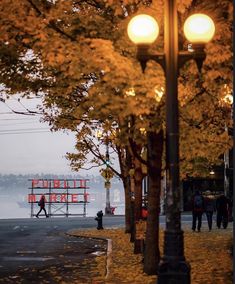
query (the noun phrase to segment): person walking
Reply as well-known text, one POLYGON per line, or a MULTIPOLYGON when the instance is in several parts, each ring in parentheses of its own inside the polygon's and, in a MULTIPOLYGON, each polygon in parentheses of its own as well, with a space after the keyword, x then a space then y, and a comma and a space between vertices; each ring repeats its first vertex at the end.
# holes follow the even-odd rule
POLYGON ((217 226, 220 230, 222 224, 224 229, 226 229, 228 225, 228 216, 229 204, 228 200, 224 194, 223 194, 219 196, 216 201, 217 219, 217 226))
POLYGON ((210 232, 212 228, 213 218, 213 213, 215 209, 214 200, 212 196, 211 197, 211 193, 208 189, 205 193, 206 195, 204 199, 205 212, 206 214, 208 225, 209 230, 210 232))
POLYGON ((233 197, 229 197, 231 198, 228 198, 228 222, 233 222, 233 197))
POLYGON ((43 209, 44 212, 46 217, 48 218, 49 217, 46 211, 45 206, 45 197, 46 196, 42 195, 38 203, 39 207, 40 205, 40 210, 39 211, 36 215, 37 218, 39 218, 39 215, 43 209))
POLYGON ((197 226, 197 230, 199 233, 201 229, 202 219, 202 215, 204 211, 204 199, 203 197, 198 190, 197 190, 194 195, 192 201, 192 215, 193 219, 192 224, 192 230, 195 231, 197 226))

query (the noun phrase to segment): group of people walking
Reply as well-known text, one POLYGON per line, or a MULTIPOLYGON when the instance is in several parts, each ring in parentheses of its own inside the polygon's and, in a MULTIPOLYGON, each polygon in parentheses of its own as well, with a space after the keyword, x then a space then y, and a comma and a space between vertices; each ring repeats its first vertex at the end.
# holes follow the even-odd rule
POLYGON ((225 230, 227 228, 229 219, 229 210, 231 205, 228 198, 223 194, 222 194, 215 200, 212 196, 210 191, 206 191, 204 196, 198 191, 196 191, 195 194, 192 199, 192 218, 193 216, 192 225, 192 230, 194 231, 197 229, 198 232, 200 232, 202 223, 202 217, 203 213, 205 213, 207 218, 208 226, 210 232, 212 230, 213 218, 213 214, 216 210, 216 222, 217 228, 221 229, 221 225, 225 230))

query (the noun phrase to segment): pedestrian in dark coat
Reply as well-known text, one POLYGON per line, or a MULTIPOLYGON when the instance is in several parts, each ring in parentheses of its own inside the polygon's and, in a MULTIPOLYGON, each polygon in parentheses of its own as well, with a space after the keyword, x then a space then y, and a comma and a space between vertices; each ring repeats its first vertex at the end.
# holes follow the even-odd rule
POLYGON ((39 215, 43 209, 44 212, 46 217, 49 217, 46 211, 45 206, 45 197, 46 196, 42 195, 38 203, 39 207, 40 205, 40 210, 39 211, 36 215, 37 218, 39 218, 39 215))
POLYGON ((228 198, 228 220, 229 222, 233 222, 233 198, 229 197, 231 198, 228 198))
POLYGON ((228 200, 224 194, 223 194, 219 196, 216 201, 217 219, 217 226, 220 230, 221 226, 221 222, 222 224, 224 229, 226 229, 228 225, 228 216, 229 204, 228 200))
POLYGON ((211 231, 212 227, 213 218, 213 214, 215 209, 215 204, 214 199, 211 195, 211 193, 209 190, 205 192, 206 195, 204 199, 205 211, 207 219, 209 231, 211 231))
POLYGON ((202 215, 204 211, 204 199, 202 195, 201 195, 199 191, 196 191, 195 194, 192 199, 192 215, 193 219, 192 226, 192 230, 195 231, 197 226, 197 230, 199 233, 201 229, 202 219, 202 215))

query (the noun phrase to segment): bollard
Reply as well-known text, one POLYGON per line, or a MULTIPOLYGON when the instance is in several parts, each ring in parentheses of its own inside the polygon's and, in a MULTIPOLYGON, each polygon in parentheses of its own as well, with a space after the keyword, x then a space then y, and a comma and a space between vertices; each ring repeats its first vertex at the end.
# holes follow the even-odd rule
POLYGON ((103 214, 102 210, 101 210, 97 212, 97 217, 95 219, 97 222, 97 230, 99 230, 103 229, 103 223, 102 225, 103 219, 102 221, 103 215, 103 214))

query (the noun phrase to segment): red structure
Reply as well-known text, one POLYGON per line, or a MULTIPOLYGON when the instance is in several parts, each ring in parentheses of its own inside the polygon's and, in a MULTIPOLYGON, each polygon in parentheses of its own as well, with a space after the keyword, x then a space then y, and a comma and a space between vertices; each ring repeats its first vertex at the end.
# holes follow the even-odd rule
POLYGON ((28 196, 28 201, 31 205, 31 218, 35 216, 34 209, 34 204, 38 205, 37 204, 43 194, 45 197, 48 215, 50 216, 86 216, 86 206, 88 202, 89 194, 86 190, 90 187, 87 187, 87 182, 90 180, 84 179, 30 179, 31 185, 31 192, 28 196), (75 205, 83 207, 83 211, 79 213, 71 213, 70 209, 70 205, 75 205))

